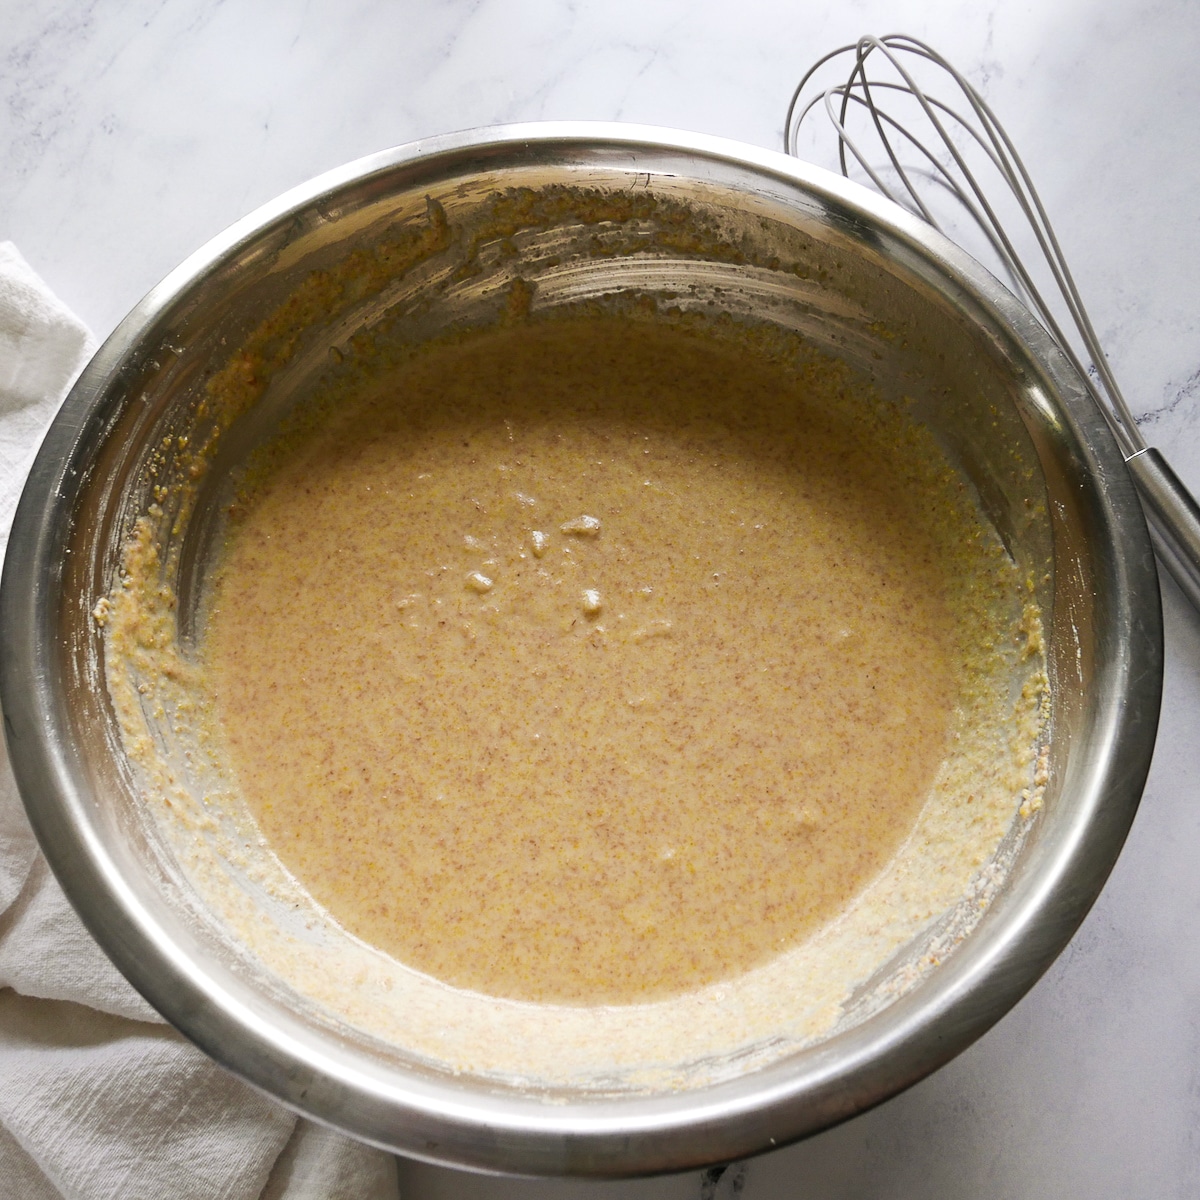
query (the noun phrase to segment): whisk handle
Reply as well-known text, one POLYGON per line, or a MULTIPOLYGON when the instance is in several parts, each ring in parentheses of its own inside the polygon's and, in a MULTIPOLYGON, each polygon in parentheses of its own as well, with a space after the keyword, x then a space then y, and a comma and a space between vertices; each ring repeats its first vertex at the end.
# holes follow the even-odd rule
POLYGON ((1200 506, 1158 450, 1149 446, 1131 456, 1126 462, 1136 483, 1159 559, 1168 569, 1193 606, 1200 610, 1200 506))

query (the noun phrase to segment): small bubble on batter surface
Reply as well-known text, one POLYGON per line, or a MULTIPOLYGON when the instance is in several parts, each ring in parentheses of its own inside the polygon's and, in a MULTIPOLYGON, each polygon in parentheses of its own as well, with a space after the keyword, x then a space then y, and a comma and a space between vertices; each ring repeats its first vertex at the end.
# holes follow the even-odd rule
POLYGON ((632 638, 635 643, 640 643, 648 639, 669 635, 673 629, 673 622, 668 619, 654 619, 634 630, 632 638))
POLYGON ((571 535, 588 536, 597 536, 601 530, 601 522, 598 518, 588 515, 583 515, 563 523, 560 527, 562 533, 571 535))

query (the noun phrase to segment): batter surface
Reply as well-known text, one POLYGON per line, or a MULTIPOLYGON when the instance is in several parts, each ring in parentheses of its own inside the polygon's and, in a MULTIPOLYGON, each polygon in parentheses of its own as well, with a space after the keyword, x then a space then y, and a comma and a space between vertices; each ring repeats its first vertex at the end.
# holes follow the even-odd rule
POLYGON ((281 445, 235 507, 207 618, 202 664, 231 767, 269 844, 305 887, 347 930, 410 966, 461 988, 524 1000, 618 1004, 675 995, 746 971, 797 945, 846 906, 880 872, 910 832, 942 763, 965 668, 963 616, 954 598, 957 546, 979 541, 947 467, 944 498, 913 482, 912 447, 838 403, 845 380, 748 357, 736 343, 686 328, 618 318, 529 321, 425 348, 369 395, 281 445))

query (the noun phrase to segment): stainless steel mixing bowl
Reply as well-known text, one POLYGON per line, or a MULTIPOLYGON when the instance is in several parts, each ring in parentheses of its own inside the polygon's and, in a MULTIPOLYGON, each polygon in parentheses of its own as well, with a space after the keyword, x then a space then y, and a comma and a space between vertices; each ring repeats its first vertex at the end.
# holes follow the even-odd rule
POLYGON ((716 139, 618 125, 522 126, 433 139, 363 159, 294 190, 209 242, 139 304, 86 368, 45 440, 16 515, 0 597, 5 729, 22 796, 52 867, 92 933, 147 1000, 215 1059, 298 1110, 401 1153, 486 1169, 612 1176, 687 1168, 776 1146, 853 1115, 920 1079, 976 1039, 1026 991, 1066 943, 1100 890, 1129 829, 1150 762, 1160 697, 1162 650, 1157 575, 1138 500, 1101 414, 1040 325, 979 266, 924 224, 845 180, 780 155, 716 139), (181 634, 186 640, 222 480, 295 395, 358 335, 391 321, 419 335, 456 320, 487 319, 517 295, 535 308, 623 295, 656 295, 683 309, 720 310, 795 328, 869 375, 884 393, 909 397, 974 485, 983 509, 1034 584, 1046 618, 1053 706, 1046 799, 994 903, 958 947, 890 1004, 865 1008, 827 1038, 763 1067, 711 1086, 649 1094, 545 1094, 434 1068, 315 1014, 240 950, 232 933, 203 908, 147 813, 115 727, 93 607, 112 585, 130 524, 152 500, 148 462, 169 444, 213 432, 201 399, 206 379, 256 336, 262 369, 246 412, 223 433, 196 509, 179 533, 181 634), (290 319, 264 340, 261 321, 289 304, 290 319))

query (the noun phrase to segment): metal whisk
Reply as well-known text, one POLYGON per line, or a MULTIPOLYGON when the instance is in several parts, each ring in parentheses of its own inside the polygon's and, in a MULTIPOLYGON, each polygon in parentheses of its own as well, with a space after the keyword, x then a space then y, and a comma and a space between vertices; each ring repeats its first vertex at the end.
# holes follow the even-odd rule
POLYGON ((941 229, 933 211, 938 192, 952 196, 978 225, 1009 276, 1088 385, 1108 421, 1137 486, 1159 557, 1194 605, 1200 610, 1200 508, 1159 451, 1147 446, 1107 362, 1052 227, 1028 173, 1005 130, 981 95, 958 70, 928 45, 906 34, 865 36, 824 56, 806 73, 791 98, 784 129, 784 151, 796 154, 796 134, 807 116, 822 103, 838 137, 840 170, 849 178, 848 152, 878 191, 941 229), (1010 237, 996 206, 1010 197, 1029 226, 1087 355, 1083 358, 1063 330, 1010 237), (851 66, 848 77, 801 102, 817 73, 835 61, 851 66), (876 166, 853 137, 848 126, 854 116, 887 160, 876 166), (917 78, 939 73, 952 85, 950 102, 928 93, 917 78), (1007 192, 989 193, 970 163, 994 173, 1007 192), (918 166, 904 165, 914 155, 918 166))

